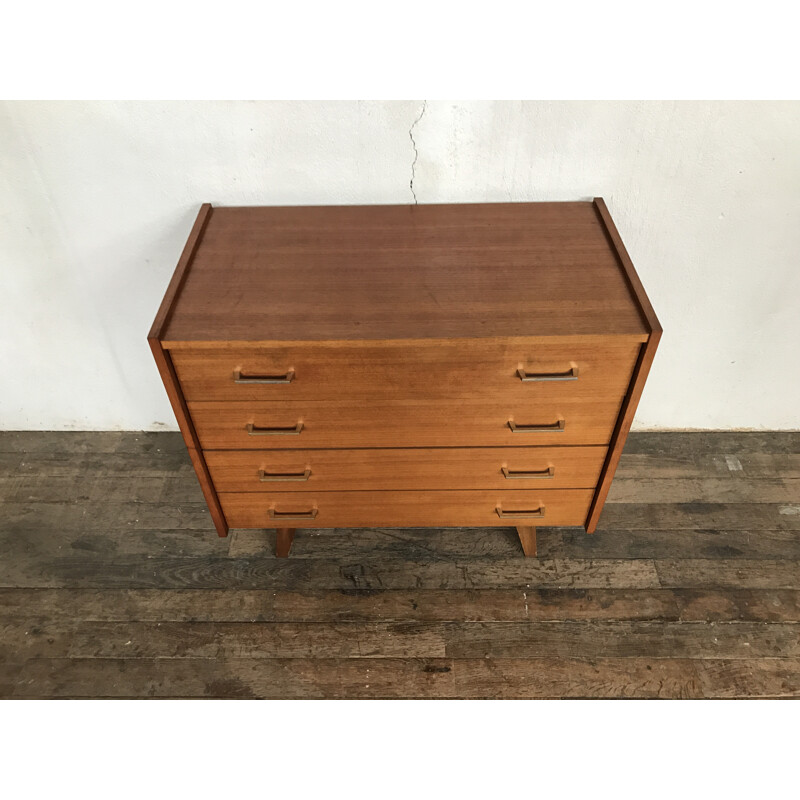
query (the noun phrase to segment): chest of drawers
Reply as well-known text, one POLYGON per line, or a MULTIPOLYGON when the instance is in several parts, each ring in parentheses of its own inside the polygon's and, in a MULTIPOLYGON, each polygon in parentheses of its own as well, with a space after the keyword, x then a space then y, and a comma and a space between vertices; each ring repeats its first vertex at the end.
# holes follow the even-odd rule
POLYGON ((219 535, 231 528, 277 528, 278 555, 287 555, 296 528, 421 526, 516 526, 526 556, 535 554, 536 526, 569 525, 595 529, 661 333, 657 319, 602 199, 592 202, 350 207, 201 207, 148 339, 219 535))

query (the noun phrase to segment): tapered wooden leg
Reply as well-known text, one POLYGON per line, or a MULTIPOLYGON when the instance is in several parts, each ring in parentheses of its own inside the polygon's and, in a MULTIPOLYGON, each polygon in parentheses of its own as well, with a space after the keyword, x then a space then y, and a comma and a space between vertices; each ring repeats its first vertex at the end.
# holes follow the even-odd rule
POLYGON ((278 528, 276 531, 276 557, 288 557, 295 533, 295 529, 291 528, 278 528))
POLYGON ((536 528, 534 527, 518 526, 516 529, 518 533, 522 548, 526 557, 534 557, 537 555, 536 532, 536 528))

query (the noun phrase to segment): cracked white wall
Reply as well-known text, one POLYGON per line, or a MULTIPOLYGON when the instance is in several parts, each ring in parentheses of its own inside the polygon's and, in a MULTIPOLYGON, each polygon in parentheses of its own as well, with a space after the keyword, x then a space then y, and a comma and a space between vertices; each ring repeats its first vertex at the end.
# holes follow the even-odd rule
POLYGON ((800 383, 796 353, 800 339, 800 103, 412 102, 244 103, 6 103, 0 114, 0 429, 175 429, 173 417, 144 339, 200 202, 221 204, 408 203, 586 199, 604 195, 666 330, 634 427, 800 428, 800 383))

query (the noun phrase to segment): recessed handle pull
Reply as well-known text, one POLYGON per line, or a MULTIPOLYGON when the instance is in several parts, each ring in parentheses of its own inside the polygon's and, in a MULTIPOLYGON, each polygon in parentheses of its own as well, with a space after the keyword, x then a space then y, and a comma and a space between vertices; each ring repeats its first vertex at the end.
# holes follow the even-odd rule
POLYGON ((512 471, 504 466, 501 469, 503 474, 506 479, 546 479, 553 478, 555 470, 553 466, 549 466, 547 469, 539 471, 512 471))
POLYGON ((298 421, 296 425, 292 427, 258 427, 251 423, 246 424, 246 430, 248 434, 252 436, 261 435, 299 435, 303 429, 304 426, 302 421, 298 421))
POLYGON ((268 509, 269 519, 274 520, 296 520, 315 519, 318 513, 318 509, 314 508, 308 511, 300 512, 280 512, 273 508, 268 509))
POLYGON ((290 383, 294 380, 295 374, 294 370, 290 370, 283 375, 244 375, 240 369, 236 369, 233 373, 234 382, 238 384, 286 384, 290 383))
POLYGON ((514 518, 518 519, 525 518, 541 518, 545 516, 545 505, 540 505, 538 509, 530 510, 504 510, 498 505, 495 510, 500 518, 514 518))
POLYGON ((545 425, 538 424, 530 425, 518 425, 511 419, 507 423, 512 432, 517 433, 550 432, 563 432, 565 429, 565 420, 561 418, 554 423, 545 425))
POLYGON ((526 382, 564 381, 578 380, 579 371, 577 366, 573 366, 564 373, 527 373, 522 366, 517 370, 517 374, 521 381, 526 382))
POLYGON ((260 482, 297 481, 308 481, 311 474, 311 469, 306 467, 305 471, 298 473, 269 473, 262 469, 259 470, 258 475, 260 482))

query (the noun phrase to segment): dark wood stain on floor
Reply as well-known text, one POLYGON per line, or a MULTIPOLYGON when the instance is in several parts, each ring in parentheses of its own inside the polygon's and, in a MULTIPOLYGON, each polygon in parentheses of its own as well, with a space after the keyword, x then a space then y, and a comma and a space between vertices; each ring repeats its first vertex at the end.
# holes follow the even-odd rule
POLYGON ((538 559, 523 559, 514 529, 393 529, 298 531, 289 560, 275 559, 273 534, 235 530, 227 540, 217 538, 179 435, 170 433, 62 433, 0 432, 0 696, 7 698, 102 697, 353 698, 694 698, 795 697, 800 695, 800 433, 639 433, 630 436, 597 533, 590 537, 578 529, 540 529, 538 559))

